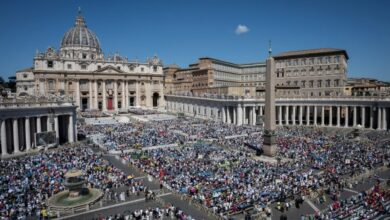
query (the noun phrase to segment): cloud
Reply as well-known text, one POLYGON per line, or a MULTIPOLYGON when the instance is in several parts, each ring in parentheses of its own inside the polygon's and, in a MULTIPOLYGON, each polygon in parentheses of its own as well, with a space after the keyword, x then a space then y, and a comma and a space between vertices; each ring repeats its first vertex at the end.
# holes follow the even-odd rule
POLYGON ((251 30, 245 25, 243 25, 239 24, 236 29, 235 32, 237 35, 238 35, 249 32, 251 30))

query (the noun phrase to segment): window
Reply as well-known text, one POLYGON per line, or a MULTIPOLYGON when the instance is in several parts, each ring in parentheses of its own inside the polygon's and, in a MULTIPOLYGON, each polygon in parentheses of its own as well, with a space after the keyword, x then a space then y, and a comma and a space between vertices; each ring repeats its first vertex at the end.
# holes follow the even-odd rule
POLYGON ((324 86, 329 87, 330 87, 330 80, 326 80, 326 85, 324 86))
POLYGON ((309 82, 309 87, 312 88, 313 88, 314 84, 314 82, 315 81, 311 80, 309 82))
POLYGON ((144 72, 144 68, 142 66, 141 71, 142 72, 144 72))
POLYGON ((23 74, 23 78, 27 78, 27 74, 23 74))
POLYGON ((53 64, 54 66, 53 61, 47 61, 47 67, 49 68, 53 68, 53 64))
POLYGON ((153 66, 153 71, 156 72, 157 72, 157 66, 153 66))
POLYGON ((317 87, 322 87, 322 80, 318 80, 317 83, 317 87))
POLYGON ((49 90, 54 90, 54 81, 53 80, 49 80, 48 83, 49 90))
POLYGON ((132 65, 130 68, 130 71, 134 71, 134 67, 132 65))
POLYGON ((334 86, 339 86, 339 79, 335 79, 334 82, 334 86))
POLYGON ((301 80, 301 84, 302 88, 305 88, 306 81, 304 79, 302 82, 301 80))
POLYGON ((119 70, 121 70, 121 67, 119 66, 116 68, 119 70))
POLYGON ((87 58, 87 54, 83 53, 82 55, 82 59, 86 59, 87 58))
POLYGON ((27 91, 28 89, 28 87, 26 86, 24 86, 24 90, 27 91))
POLYGON ((85 65, 81 65, 81 69, 84 70, 86 70, 87 66, 85 65))
POLYGON ((72 69, 72 65, 71 64, 67 64, 67 69, 72 69))
POLYGON ((101 66, 99 65, 97 67, 99 71, 101 68, 101 66))

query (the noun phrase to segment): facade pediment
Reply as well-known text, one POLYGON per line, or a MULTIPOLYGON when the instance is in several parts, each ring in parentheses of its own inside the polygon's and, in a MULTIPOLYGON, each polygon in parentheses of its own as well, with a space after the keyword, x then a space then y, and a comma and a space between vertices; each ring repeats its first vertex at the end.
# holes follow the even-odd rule
POLYGON ((124 72, 118 69, 113 66, 109 65, 109 66, 104 67, 95 71, 95 73, 124 73, 124 72))

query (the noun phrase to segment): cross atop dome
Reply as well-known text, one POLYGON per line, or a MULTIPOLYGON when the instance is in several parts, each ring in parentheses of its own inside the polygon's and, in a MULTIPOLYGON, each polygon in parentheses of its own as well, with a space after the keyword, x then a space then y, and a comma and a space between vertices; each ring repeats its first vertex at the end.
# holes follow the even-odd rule
POLYGON ((78 10, 78 16, 76 17, 75 26, 79 26, 86 27, 85 20, 83 16, 82 15, 81 7, 79 5, 78 10))

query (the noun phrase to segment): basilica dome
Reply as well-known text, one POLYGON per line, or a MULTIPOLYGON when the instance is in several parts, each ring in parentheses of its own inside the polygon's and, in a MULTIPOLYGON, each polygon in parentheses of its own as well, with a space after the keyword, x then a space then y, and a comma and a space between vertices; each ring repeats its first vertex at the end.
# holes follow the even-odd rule
POLYGON ((87 28, 84 18, 80 14, 76 19, 75 26, 66 32, 62 40, 61 44, 61 48, 65 49, 66 48, 78 47, 82 47, 96 50, 96 52, 100 52, 101 51, 99 41, 97 37, 91 30, 87 28))

